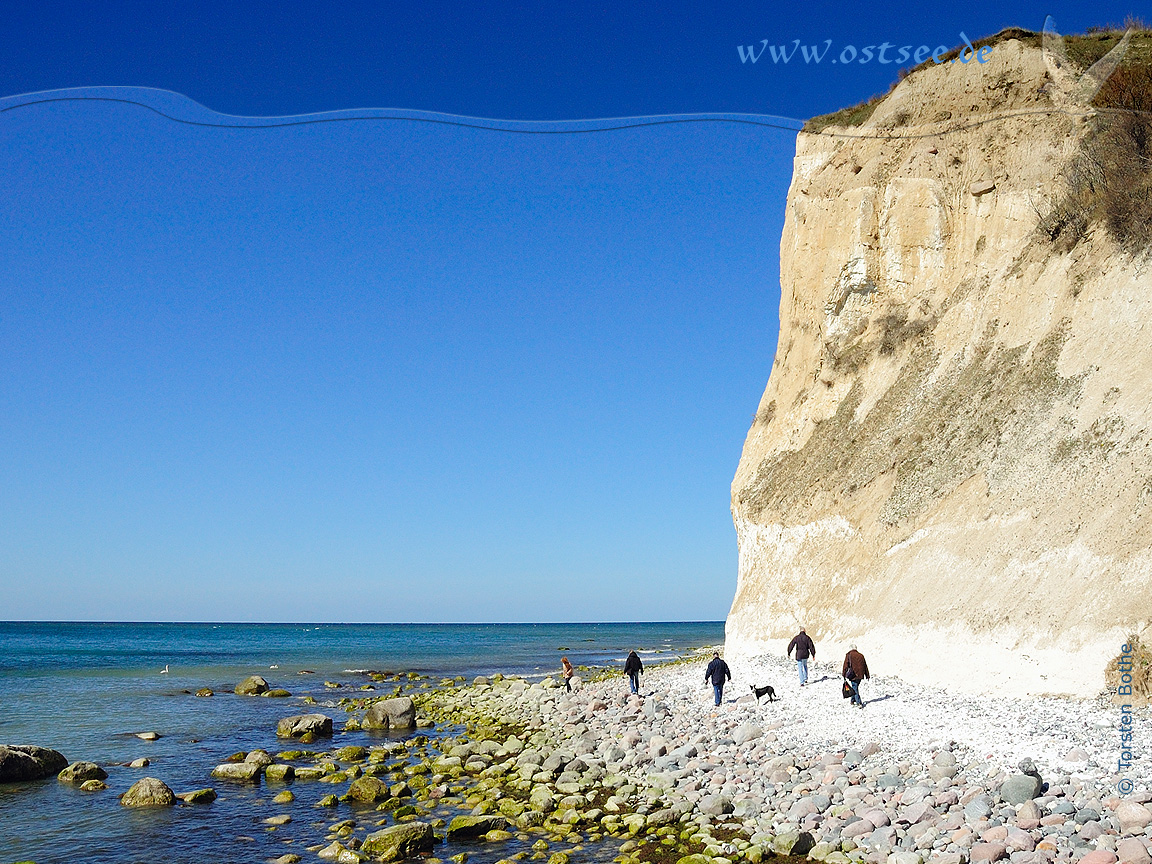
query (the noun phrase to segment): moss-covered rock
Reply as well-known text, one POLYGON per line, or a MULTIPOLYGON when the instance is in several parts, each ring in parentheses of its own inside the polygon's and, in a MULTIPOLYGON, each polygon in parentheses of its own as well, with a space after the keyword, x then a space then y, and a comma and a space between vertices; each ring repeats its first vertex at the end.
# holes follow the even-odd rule
POLYGON ((448 826, 447 835, 449 841, 478 838, 493 830, 507 830, 508 824, 507 819, 501 816, 487 815, 461 815, 452 819, 448 826))
POLYGON ((364 840, 361 850, 370 855, 376 860, 387 862, 399 860, 432 851, 434 844, 434 835, 431 825, 423 822, 416 821, 400 825, 396 825, 368 835, 364 840))
POLYGON ((373 776, 362 776, 352 782, 345 797, 350 800, 366 803, 376 803, 387 799, 391 796, 388 786, 378 778, 373 776))
POLYGON ((258 675, 253 675, 241 682, 234 688, 234 692, 239 695, 259 695, 264 693, 271 689, 267 681, 262 677, 258 675))

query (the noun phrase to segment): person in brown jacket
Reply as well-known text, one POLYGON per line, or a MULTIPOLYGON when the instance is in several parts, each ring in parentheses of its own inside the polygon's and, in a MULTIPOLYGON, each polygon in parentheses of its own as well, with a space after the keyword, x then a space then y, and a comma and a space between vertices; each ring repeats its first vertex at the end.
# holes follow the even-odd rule
POLYGON ((851 704, 861 708, 865 707, 860 695, 860 684, 863 679, 871 678, 865 657, 857 649, 856 644, 851 644, 844 660, 842 671, 842 676, 850 685, 852 689, 851 704))

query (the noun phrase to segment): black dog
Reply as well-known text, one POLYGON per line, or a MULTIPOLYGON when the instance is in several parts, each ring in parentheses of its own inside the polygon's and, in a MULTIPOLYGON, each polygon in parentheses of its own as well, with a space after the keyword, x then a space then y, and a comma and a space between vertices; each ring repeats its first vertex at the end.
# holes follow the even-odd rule
POLYGON ((758 703, 763 696, 767 695, 770 702, 773 702, 775 698, 775 689, 770 685, 759 687, 755 685, 750 685, 758 703))

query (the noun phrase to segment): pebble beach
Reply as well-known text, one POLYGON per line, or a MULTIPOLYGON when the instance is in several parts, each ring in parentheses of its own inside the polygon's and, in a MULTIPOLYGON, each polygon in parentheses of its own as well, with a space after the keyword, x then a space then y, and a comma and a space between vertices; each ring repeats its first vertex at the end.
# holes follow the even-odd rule
MULTIPOLYGON (((1152 733, 1150 710, 1134 708, 1129 724, 1137 758, 1119 771, 1121 709, 1104 696, 1089 701, 1060 698, 1010 699, 953 694, 877 674, 862 685, 865 708, 855 710, 840 695, 839 664, 809 662, 809 685, 799 687, 794 662, 766 655, 736 666, 719 707, 703 675, 710 649, 679 661, 649 665, 635 696, 617 668, 584 668, 569 693, 558 676, 489 673, 438 679, 415 673, 354 673, 294 695, 254 675, 228 692, 183 695, 197 704, 232 704, 255 721, 242 749, 223 758, 201 744, 174 743, 189 754, 177 778, 169 761, 54 763, 39 783, 74 791, 66 799, 139 832, 138 848, 94 850, 94 860, 204 860, 184 840, 199 830, 215 838, 213 861, 400 861, 502 864, 528 859, 553 864, 757 864, 773 856, 845 864, 961 864, 987 861, 1151 864, 1152 780, 1140 746, 1152 733), (775 699, 754 697, 750 685, 774 687, 775 699)), ((45 864, 72 855, 72 847, 44 851, 33 842, 25 859, 45 864)), ((9 804, 47 788, 6 786, 9 804)))

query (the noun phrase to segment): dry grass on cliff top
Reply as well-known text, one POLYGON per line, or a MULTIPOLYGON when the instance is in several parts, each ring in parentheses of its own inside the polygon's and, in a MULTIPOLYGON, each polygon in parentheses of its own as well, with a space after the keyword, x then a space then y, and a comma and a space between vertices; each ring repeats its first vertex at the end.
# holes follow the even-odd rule
MULTIPOLYGON (((1139 19, 1130 19, 1123 25, 1111 25, 1063 37, 1068 60, 1081 69, 1086 69, 1112 49, 1122 37, 1126 29, 1133 30, 1133 37, 1123 63, 1117 73, 1126 68, 1152 65, 1152 29, 1139 19)), ((816 133, 830 126, 852 127, 861 125, 869 119, 875 110, 904 78, 921 70, 938 65, 932 60, 927 60, 917 66, 900 70, 886 93, 876 94, 864 102, 809 119, 803 127, 803 132, 816 133)), ((1017 27, 1010 27, 974 42, 973 47, 977 50, 1013 39, 1036 48, 1042 47, 1042 34, 1017 27)), ((1113 103, 1110 95, 1102 91, 1093 103, 1099 107, 1124 107, 1113 103)), ((959 55, 966 46, 959 46, 943 55, 943 62, 948 62, 959 55)))
MULTIPOLYGON (((1052 197, 1040 215, 1038 230, 1058 251, 1067 251, 1089 236, 1094 227, 1101 226, 1114 243, 1131 254, 1140 255, 1152 249, 1152 30, 1142 21, 1130 18, 1124 25, 1097 28, 1086 33, 1063 37, 1069 62, 1084 70, 1110 51, 1129 29, 1133 34, 1123 61, 1092 101, 1098 111, 1081 146, 1062 174, 1062 189, 1052 197)), ((808 120, 803 131, 815 134, 830 126, 858 126, 867 121, 888 94, 880 94, 858 105, 808 120)), ((973 43, 977 49, 1012 39, 1040 48, 1042 35, 1018 28, 1009 28, 973 43)), ((911 70, 901 70, 892 90, 903 78, 935 63, 928 61, 911 70)), ((959 47, 944 55, 945 63, 960 53, 959 47)))
MULTIPOLYGON (((1116 702, 1125 702, 1136 706, 1152 704, 1152 648, 1143 644, 1137 636, 1130 635, 1126 644, 1132 649, 1131 658, 1132 696, 1116 697, 1116 702)), ((1119 661, 1123 655, 1119 655, 1106 666, 1105 683, 1109 690, 1115 692, 1120 684, 1119 661)))

